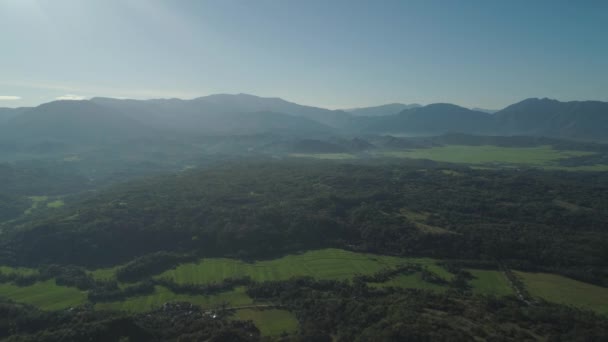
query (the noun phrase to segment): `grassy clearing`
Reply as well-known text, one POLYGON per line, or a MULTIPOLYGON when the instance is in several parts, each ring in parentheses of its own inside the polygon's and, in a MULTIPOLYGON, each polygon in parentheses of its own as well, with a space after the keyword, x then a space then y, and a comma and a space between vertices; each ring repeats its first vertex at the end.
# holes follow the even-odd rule
POLYGON ((439 291, 444 291, 448 289, 448 287, 428 282, 423 280, 420 272, 415 272, 417 273, 406 275, 400 275, 389 280, 383 283, 370 283, 370 286, 377 287, 388 287, 409 288, 430 290, 439 291))
POLYGON ((422 232, 430 234, 454 234, 454 232, 440 227, 429 225, 425 223, 428 218, 431 214, 424 212, 415 212, 405 208, 400 210, 400 214, 404 217, 413 222, 416 227, 422 232))
POLYGON ((340 160, 349 159, 353 159, 357 158, 356 156, 348 153, 293 153, 288 155, 292 157, 304 158, 327 159, 335 159, 340 160))
POLYGON ((116 273, 117 269, 121 266, 115 266, 117 267, 108 268, 98 269, 91 271, 89 271, 89 274, 96 280, 102 281, 113 280, 116 278, 116 273))
MULTIPOLYGON (((380 156, 402 158, 427 159, 444 162, 475 164, 505 164, 538 166, 565 169, 580 169, 559 166, 556 162, 561 159, 577 156, 581 156, 593 154, 593 152, 579 151, 571 151, 557 150, 548 145, 533 147, 503 147, 487 145, 479 146, 451 145, 446 146, 398 151, 387 151, 377 152, 376 155, 380 156)), ((581 167, 581 169, 598 169, 599 166, 581 167)))
POLYGON ((514 293, 507 280, 503 274, 499 271, 489 270, 478 270, 468 269, 467 271, 471 273, 475 278, 468 283, 473 287, 473 292, 476 294, 492 295, 501 296, 513 295, 514 293))
POLYGON ((38 274, 38 270, 29 268, 24 268, 20 267, 16 268, 7 266, 0 266, 0 273, 7 274, 19 274, 25 276, 38 274))
POLYGON ((45 206, 48 208, 55 209, 60 208, 64 206, 64 201, 59 199, 54 200, 49 202, 49 196, 30 196, 29 198, 32 202, 31 207, 25 210, 24 214, 28 215, 32 214, 35 210, 39 209, 45 206))
POLYGON ((54 280, 50 280, 23 287, 19 287, 15 285, 7 284, 0 284, 0 296, 8 298, 18 302, 34 305, 44 310, 57 310, 79 305, 85 303, 87 299, 86 292, 73 288, 56 285, 54 280))
POLYGON ((515 272, 523 281, 532 296, 539 297, 548 301, 590 309, 608 316, 608 288, 598 286, 574 280, 569 278, 554 274, 540 273, 515 272))
POLYGON ((55 209, 60 208, 64 206, 64 202, 61 200, 53 200, 55 201, 48 202, 47 205, 48 208, 52 208, 55 209))
POLYGON ((435 260, 424 258, 402 258, 359 253, 336 249, 324 249, 293 255, 289 255, 278 259, 246 263, 242 261, 231 259, 204 259, 197 263, 189 263, 181 265, 175 269, 164 272, 160 277, 167 277, 179 283, 203 283, 218 282, 226 278, 248 276, 257 281, 285 280, 295 276, 310 276, 319 279, 350 279, 356 274, 372 274, 384 268, 406 263, 415 263, 425 265, 433 272, 437 271, 440 276, 452 276, 446 271, 437 265, 435 260))
POLYGON ((27 209, 24 213, 27 215, 33 214, 31 213, 40 207, 39 206, 48 200, 48 196, 31 196, 29 197, 32 202, 31 207, 27 209))
POLYGON ((103 303, 98 303, 94 306, 98 309, 103 309, 124 311, 137 312, 144 312, 161 306, 167 302, 181 302, 179 301, 189 302, 207 308, 213 308, 225 303, 231 306, 240 306, 252 304, 253 300, 245 293, 245 287, 239 287, 232 291, 224 292, 216 295, 210 296, 191 295, 175 294, 168 289, 161 286, 156 286, 155 291, 152 295, 132 297, 122 301, 103 303))
POLYGON ((252 320, 263 336, 277 336, 283 333, 283 332, 292 333, 298 330, 298 322, 295 316, 288 311, 275 309, 241 309, 236 312, 234 318, 240 320, 252 320))

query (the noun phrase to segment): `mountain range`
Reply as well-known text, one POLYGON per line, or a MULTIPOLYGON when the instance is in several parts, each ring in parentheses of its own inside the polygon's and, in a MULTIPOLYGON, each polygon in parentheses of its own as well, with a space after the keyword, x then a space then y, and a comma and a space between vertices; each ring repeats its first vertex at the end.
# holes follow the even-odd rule
POLYGON ((126 140, 144 136, 155 136, 167 134, 241 135, 270 133, 282 135, 307 137, 335 135, 388 134, 423 135, 438 135, 448 133, 458 133, 496 135, 520 135, 541 136, 580 140, 606 141, 608 129, 608 102, 590 101, 561 102, 556 100, 531 98, 509 106, 492 114, 484 110, 474 110, 447 103, 437 103, 424 106, 419 105, 391 104, 380 106, 343 110, 334 110, 297 104, 278 98, 267 98, 244 94, 217 94, 190 100, 171 99, 137 100, 104 98, 76 101, 55 101, 31 108, 0 109, 0 139, 21 141, 25 140, 83 142, 126 140))

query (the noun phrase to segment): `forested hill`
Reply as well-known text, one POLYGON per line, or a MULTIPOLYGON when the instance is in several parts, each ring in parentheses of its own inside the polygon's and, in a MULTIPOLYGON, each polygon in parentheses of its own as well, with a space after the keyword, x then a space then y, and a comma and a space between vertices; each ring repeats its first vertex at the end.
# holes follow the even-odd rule
POLYGON ((381 253, 483 260, 503 260, 523 267, 559 268, 566 272, 593 273, 595 283, 606 281, 608 230, 608 175, 600 173, 555 173, 536 171, 497 171, 462 169, 448 170, 431 163, 410 165, 385 163, 381 165, 298 162, 233 163, 204 170, 196 170, 119 185, 69 206, 50 216, 35 219, 4 234, 1 257, 3 262, 17 265, 76 264, 87 266, 108 266, 128 261, 135 257, 161 250, 193 252, 203 255, 261 258, 301 250, 330 246, 381 253))

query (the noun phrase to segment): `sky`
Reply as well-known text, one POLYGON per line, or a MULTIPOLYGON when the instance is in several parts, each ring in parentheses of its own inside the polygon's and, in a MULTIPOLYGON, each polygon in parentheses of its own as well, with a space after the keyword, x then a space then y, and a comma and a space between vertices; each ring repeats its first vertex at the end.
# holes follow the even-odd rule
POLYGON ((529 97, 547 97, 562 100, 608 100, 608 1, 524 1, 424 0, 420 1, 360 0, 181 0, 0 0, 0 107, 33 106, 58 99, 77 99, 101 96, 124 98, 192 98, 217 93, 247 93, 261 96, 280 97, 293 102, 330 108, 353 108, 394 102, 423 104, 445 102, 471 107, 498 109, 529 97))

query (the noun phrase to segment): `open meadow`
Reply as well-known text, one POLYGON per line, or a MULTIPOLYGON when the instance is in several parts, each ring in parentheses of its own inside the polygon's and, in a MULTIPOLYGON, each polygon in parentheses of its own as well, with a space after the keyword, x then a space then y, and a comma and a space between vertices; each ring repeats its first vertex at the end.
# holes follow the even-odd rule
POLYGON ((608 288, 582 282, 555 274, 542 273, 514 272, 522 281, 531 295, 545 300, 551 302, 574 306, 589 309, 603 314, 608 316, 608 288))

